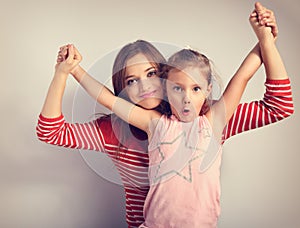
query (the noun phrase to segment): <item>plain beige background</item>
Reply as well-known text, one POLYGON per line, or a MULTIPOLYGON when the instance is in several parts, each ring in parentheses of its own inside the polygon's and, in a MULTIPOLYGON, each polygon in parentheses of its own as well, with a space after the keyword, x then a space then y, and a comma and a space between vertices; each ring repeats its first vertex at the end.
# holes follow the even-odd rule
MULTIPOLYGON (((181 46, 189 45, 206 53, 215 63, 226 84, 246 54, 257 41, 248 22, 248 15, 253 10, 254 1, 245 0, 211 1, 192 0, 178 1, 90 1, 22 1, 2 1, 0 9, 1 41, 1 84, 0 176, 0 227, 29 227, 33 228, 48 227, 80 228, 109 227, 126 227, 124 208, 125 203, 121 187, 102 178, 89 168, 78 151, 46 145, 37 140, 35 133, 36 122, 52 77, 58 47, 66 43, 74 43, 79 49, 84 57, 82 66, 88 69, 96 60, 129 42, 140 39, 157 42, 163 42, 181 46)), ((300 38, 299 34, 300 22, 299 18, 300 6, 297 0, 277 1, 264 1, 265 5, 275 11, 280 31, 277 43, 291 78, 296 112, 293 116, 279 123, 234 137, 225 144, 222 169, 222 196, 221 201, 222 211, 219 223, 219 228, 247 228, 284 227, 295 228, 300 226, 300 193, 299 116, 299 90, 300 86, 299 69, 300 38)), ((243 101, 261 98, 264 91, 264 72, 262 67, 247 87, 243 101)), ((73 99, 77 89, 77 83, 70 77, 66 90, 63 110, 67 120, 71 120, 73 99)))

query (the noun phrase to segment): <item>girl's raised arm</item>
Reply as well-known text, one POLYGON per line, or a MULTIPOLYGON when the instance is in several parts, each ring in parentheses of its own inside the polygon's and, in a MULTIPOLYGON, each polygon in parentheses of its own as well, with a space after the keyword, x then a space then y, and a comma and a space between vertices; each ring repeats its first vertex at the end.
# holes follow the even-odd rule
MULTIPOLYGON (((98 103, 104 106, 113 112, 118 116, 128 123, 133 125, 148 133, 149 124, 152 119, 160 117, 156 111, 150 110, 146 110, 134 104, 116 96, 105 86, 91 76, 82 68, 77 64, 76 69, 72 68, 75 78, 80 84, 87 92, 90 96, 97 100, 98 103)), ((76 56, 80 56, 80 54, 76 48, 72 45, 70 45, 68 51, 68 55, 67 59, 63 62, 70 60, 76 56)), ((74 66, 76 61, 74 58, 74 66)))

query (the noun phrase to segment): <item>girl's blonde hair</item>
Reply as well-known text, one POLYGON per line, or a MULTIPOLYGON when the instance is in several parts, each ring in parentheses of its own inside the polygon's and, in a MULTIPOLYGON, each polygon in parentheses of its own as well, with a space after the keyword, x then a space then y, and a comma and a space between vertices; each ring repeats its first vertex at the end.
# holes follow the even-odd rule
MULTIPOLYGON (((175 53, 170 57, 169 58, 166 65, 165 65, 163 69, 161 78, 166 79, 168 78, 168 74, 172 69, 183 70, 188 67, 196 67, 200 69, 203 74, 204 75, 205 75, 209 86, 210 84, 211 86, 213 79, 215 79, 217 75, 217 74, 213 72, 213 65, 211 61, 203 54, 195 50, 189 48, 185 48, 175 53)), ((204 115, 210 108, 213 102, 212 97, 212 93, 210 93, 210 94, 206 99, 199 114, 200 115, 204 115)), ((168 117, 169 116, 171 115, 170 108, 168 108, 164 109, 169 111, 165 113, 168 117)))

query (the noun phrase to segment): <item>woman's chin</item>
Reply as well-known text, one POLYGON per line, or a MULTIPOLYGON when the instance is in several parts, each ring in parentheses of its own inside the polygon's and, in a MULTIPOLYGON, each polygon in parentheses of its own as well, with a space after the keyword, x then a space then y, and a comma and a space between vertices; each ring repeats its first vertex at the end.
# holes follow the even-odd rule
POLYGON ((160 105, 161 101, 161 99, 155 98, 148 98, 146 99, 145 99, 139 102, 138 105, 144 108, 145 109, 146 109, 150 110, 155 108, 160 105))

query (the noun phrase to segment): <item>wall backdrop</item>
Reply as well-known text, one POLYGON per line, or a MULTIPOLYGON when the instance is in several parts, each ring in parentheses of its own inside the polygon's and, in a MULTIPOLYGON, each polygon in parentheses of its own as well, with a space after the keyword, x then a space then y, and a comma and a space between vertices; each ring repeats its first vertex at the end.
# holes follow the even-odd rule
MULTIPOLYGON (((82 67, 89 69, 100 59, 129 42, 140 39, 182 47, 188 45, 205 53, 213 60, 226 84, 250 49, 256 44, 256 38, 248 22, 248 16, 254 7, 254 1, 245 0, 211 1, 192 0, 178 1, 143 1, 139 0, 125 1, 56 1, 16 1, 1 1, 0 13, 1 37, 0 47, 1 77, 0 89, 1 93, 0 164, 0 226, 10 228, 21 227, 40 228, 61 227, 65 228, 126 227, 123 190, 121 186, 97 174, 87 163, 79 151, 47 145, 37 140, 35 132, 36 122, 53 75, 58 47, 67 43, 74 43, 83 55, 82 67)), ((300 168, 299 137, 300 123, 299 112, 300 82, 299 71, 300 35, 299 4, 297 0, 262 0, 263 4, 275 12, 279 27, 279 35, 277 43, 291 79, 295 106, 295 115, 279 123, 236 136, 227 141, 224 147, 221 182, 222 186, 220 228, 262 228, 269 227, 280 228, 284 227, 295 228, 300 226, 300 168)), ((67 120, 72 121, 74 104, 81 105, 75 98, 78 93, 78 85, 70 76, 67 86, 63 106, 63 111, 67 120)), ((264 70, 262 67, 250 82, 242 101, 248 101, 261 98, 264 91, 264 70)), ((86 107, 83 101, 82 110, 86 107)))

